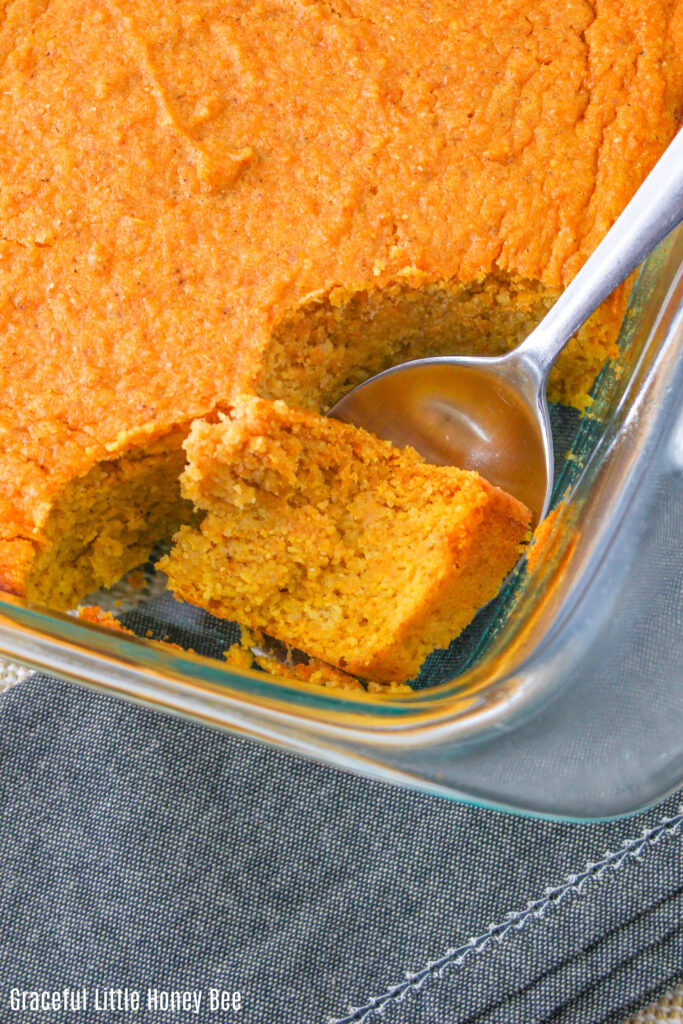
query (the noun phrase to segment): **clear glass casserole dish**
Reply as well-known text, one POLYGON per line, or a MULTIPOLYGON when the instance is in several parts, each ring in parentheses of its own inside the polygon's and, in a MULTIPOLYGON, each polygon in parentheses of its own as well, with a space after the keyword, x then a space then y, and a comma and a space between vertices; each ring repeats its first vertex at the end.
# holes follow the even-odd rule
POLYGON ((620 359, 604 368, 595 385, 590 413, 583 417, 563 407, 552 410, 558 467, 553 504, 559 508, 532 570, 524 563, 449 650, 431 655, 410 694, 337 691, 227 666, 221 655, 239 636, 238 628, 173 600, 151 563, 145 568, 145 585, 137 589, 125 583, 95 597, 141 638, 114 632, 0 595, 0 655, 58 676, 377 777, 427 791, 525 813, 585 820, 635 812, 677 786, 683 777, 683 409, 683 229, 676 230, 642 268, 620 334, 620 359), (169 640, 190 651, 161 646, 155 640, 169 640))

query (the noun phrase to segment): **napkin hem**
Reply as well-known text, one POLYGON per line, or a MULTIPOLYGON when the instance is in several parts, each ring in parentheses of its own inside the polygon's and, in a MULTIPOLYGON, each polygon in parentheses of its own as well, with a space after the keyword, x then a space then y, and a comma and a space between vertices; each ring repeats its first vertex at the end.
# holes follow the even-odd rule
MULTIPOLYGON (((366 1024, 373 1018, 381 1018, 385 1009, 420 991, 426 983, 441 979, 445 971, 457 969, 467 964, 484 952, 495 943, 502 943, 512 930, 520 931, 535 919, 543 918, 545 914, 566 899, 581 894, 588 883, 604 876, 616 874, 625 863, 640 859, 661 841, 681 836, 683 832, 683 805, 679 814, 664 818, 656 825, 644 831, 640 837, 624 840, 619 849, 609 852, 599 861, 589 861, 581 872, 569 874, 561 884, 546 888, 543 896, 527 902, 525 909, 508 913, 501 921, 488 927, 486 931, 455 948, 447 950, 442 957, 428 962, 420 971, 406 972, 405 980, 388 987, 381 995, 370 998, 361 1007, 350 1007, 347 1015, 329 1019, 328 1024, 366 1024)), ((675 976, 663 984, 665 989, 678 980, 675 976)), ((647 993, 644 1002, 652 997, 647 993)))

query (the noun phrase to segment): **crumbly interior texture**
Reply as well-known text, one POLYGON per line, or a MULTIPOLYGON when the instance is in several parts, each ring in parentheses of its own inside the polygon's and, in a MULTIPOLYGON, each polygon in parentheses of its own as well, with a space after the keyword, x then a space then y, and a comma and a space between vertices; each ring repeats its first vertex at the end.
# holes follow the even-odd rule
MULTIPOLYGON (((665 148, 677 128, 683 97, 683 0, 508 0, 232 0, 0 0, 0 587, 64 605, 119 574, 169 527, 177 494, 173 453, 148 487, 124 484, 110 474, 117 460, 139 473, 157 438, 230 405, 236 395, 251 392, 320 410, 366 374, 407 356, 455 350, 488 351, 513 346, 575 275, 665 148)), ((582 407, 597 367, 612 352, 628 289, 620 289, 572 344, 553 377, 553 396, 582 407)))
POLYGON ((81 621, 88 622, 116 632, 120 632, 135 635, 125 627, 109 612, 96 605, 78 606, 78 616, 81 621))
POLYGON ((400 450, 364 431, 278 403, 245 396, 217 424, 195 421, 186 444, 189 464, 182 477, 183 493, 207 513, 199 529, 181 528, 170 555, 162 563, 174 594, 219 616, 232 619, 284 641, 348 673, 381 682, 402 682, 413 677, 429 652, 448 643, 472 619, 478 607, 495 595, 506 573, 514 566, 530 520, 526 507, 471 472, 429 465, 413 450, 400 450))
MULTIPOLYGON (((473 282, 421 280, 414 272, 402 281, 379 288, 355 291, 338 287, 303 304, 279 323, 265 352, 256 389, 262 396, 325 412, 355 385, 386 368, 407 360, 432 355, 470 354, 499 355, 517 346, 530 334, 557 299, 559 290, 544 287, 542 283, 495 273, 473 282)), ((595 312, 561 355, 550 377, 549 399, 584 408, 589 402, 588 392, 606 357, 616 355, 615 341, 630 289, 626 284, 595 312)))
MULTIPOLYGON (((318 659, 302 657, 301 652, 288 652, 288 657, 282 660, 276 658, 265 652, 268 642, 262 634, 242 628, 240 641, 235 643, 224 654, 226 662, 233 667, 241 669, 249 669, 257 667, 271 676, 292 679, 330 689, 355 693, 363 692, 368 687, 357 678, 318 659)), ((390 692, 410 692, 410 688, 403 686, 390 687, 390 692)), ((383 685, 379 689, 386 691, 387 687, 383 685)))
POLYGON ((181 442, 185 432, 178 431, 148 445, 146 449, 106 462, 100 462, 81 478, 70 482, 52 506, 42 532, 44 545, 34 561, 26 581, 26 594, 30 600, 59 609, 71 607, 74 594, 84 595, 119 579, 122 573, 144 561, 154 543, 162 539, 169 540, 181 524, 194 519, 192 504, 181 496, 178 477, 185 462, 181 442))

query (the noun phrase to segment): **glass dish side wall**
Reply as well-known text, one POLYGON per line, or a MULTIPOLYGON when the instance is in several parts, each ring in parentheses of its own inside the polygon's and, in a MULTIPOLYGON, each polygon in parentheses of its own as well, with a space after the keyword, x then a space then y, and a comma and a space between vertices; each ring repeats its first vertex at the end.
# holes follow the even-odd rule
POLYGON ((606 371, 598 384, 593 414, 577 426, 582 433, 563 465, 555 497, 569 488, 570 501, 557 521, 554 547, 533 575, 518 578, 502 597, 504 608, 489 616, 483 638, 460 676, 405 697, 321 692, 291 681, 274 682, 254 672, 235 672, 216 661, 194 657, 129 639, 4 598, 0 605, 0 653, 69 678, 406 784, 535 813, 591 818, 635 810, 678 782, 683 758, 680 743, 668 727, 673 720, 680 727, 680 671, 670 647, 666 625, 678 611, 675 581, 682 567, 670 556, 682 553, 679 474, 671 470, 670 452, 677 449, 675 380, 681 365, 681 328, 675 314, 681 296, 674 282, 683 254, 682 232, 668 240, 640 278, 625 326, 627 341, 617 373, 606 371), (654 629, 661 642, 644 667, 625 639, 641 633, 639 595, 645 585, 655 587, 646 604, 663 595, 654 629), (644 720, 656 749, 648 759, 634 733, 644 720), (658 544, 646 565, 657 567, 655 582, 641 562, 648 545, 658 544), (647 693, 631 676, 647 671, 647 693), (627 758, 615 756, 614 744, 630 752, 627 758), (629 593, 628 601, 613 603, 617 593, 629 593), (629 685, 615 695, 616 680, 629 685), (580 706, 575 698, 589 686, 580 706))

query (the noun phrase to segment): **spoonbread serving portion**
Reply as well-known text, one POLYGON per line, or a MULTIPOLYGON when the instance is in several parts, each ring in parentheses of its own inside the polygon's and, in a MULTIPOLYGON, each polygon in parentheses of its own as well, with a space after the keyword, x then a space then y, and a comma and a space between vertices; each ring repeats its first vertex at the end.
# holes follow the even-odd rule
MULTIPOLYGON (((184 441, 194 422, 234 408, 235 396, 249 394, 322 413, 360 379, 404 359, 436 353, 497 353, 514 347, 537 323, 584 262, 673 137, 683 98, 683 4, 678 0, 566 0, 433 0, 117 0, 0 0, 0 588, 59 609, 74 606, 83 594, 114 581, 196 514, 179 489, 184 441)), ((583 407, 596 372, 612 354, 629 292, 624 285, 593 315, 560 358, 551 380, 551 398, 583 407)))
POLYGON ((276 402, 244 396, 216 424, 196 420, 185 443, 189 463, 181 478, 183 495, 206 514, 199 529, 181 527, 170 555, 160 562, 177 597, 290 644, 350 674, 382 682, 402 682, 415 676, 428 653, 447 644, 470 622, 479 607, 496 594, 505 575, 513 568, 529 526, 530 512, 524 505, 472 472, 428 464, 412 449, 401 450, 363 430, 276 402))

